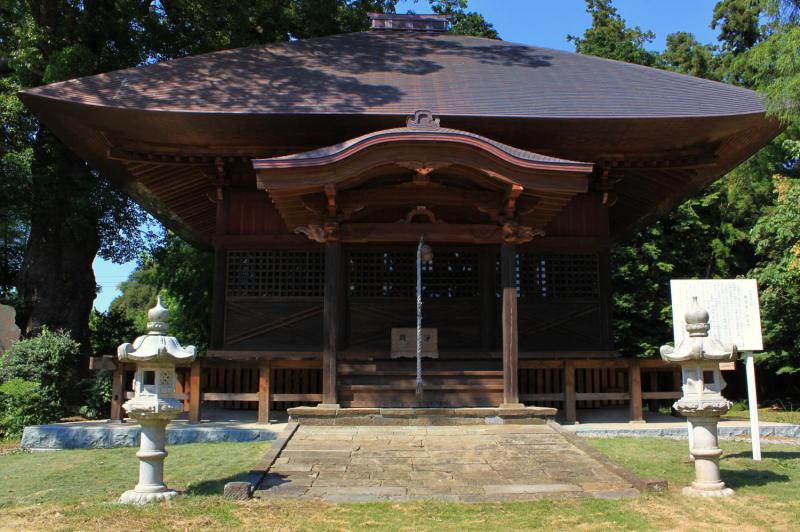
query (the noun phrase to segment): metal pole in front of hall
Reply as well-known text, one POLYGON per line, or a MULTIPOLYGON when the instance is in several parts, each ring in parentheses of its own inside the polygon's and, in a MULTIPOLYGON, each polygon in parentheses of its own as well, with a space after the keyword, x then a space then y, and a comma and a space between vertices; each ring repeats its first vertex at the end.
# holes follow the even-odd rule
POLYGON ((760 433, 758 417, 758 408, 754 358, 752 352, 745 352, 745 363, 748 397, 748 404, 750 423, 750 427, 752 450, 752 457, 754 461, 762 461, 761 450, 760 433))

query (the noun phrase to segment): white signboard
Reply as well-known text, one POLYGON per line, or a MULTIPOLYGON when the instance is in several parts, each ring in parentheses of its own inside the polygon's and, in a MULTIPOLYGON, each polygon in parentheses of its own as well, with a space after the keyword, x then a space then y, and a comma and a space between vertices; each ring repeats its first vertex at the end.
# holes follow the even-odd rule
POLYGON ((680 344, 686 334, 684 317, 692 302, 692 297, 697 297, 699 305, 708 311, 710 324, 709 336, 714 337, 724 344, 735 344, 739 352, 762 351, 763 345, 757 283, 755 279, 734 279, 730 280, 670 280, 675 346, 680 344))

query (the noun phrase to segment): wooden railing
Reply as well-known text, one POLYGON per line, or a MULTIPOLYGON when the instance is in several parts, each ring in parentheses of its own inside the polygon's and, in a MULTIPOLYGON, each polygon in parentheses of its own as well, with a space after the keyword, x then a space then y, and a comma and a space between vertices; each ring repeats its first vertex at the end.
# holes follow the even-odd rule
MULTIPOLYGON (((643 421, 643 401, 650 401, 651 411, 658 401, 680 398, 680 370, 657 359, 575 359, 520 359, 520 400, 526 403, 557 407, 562 410, 567 422, 577 422, 577 409, 629 404, 630 421, 643 421), (670 374, 671 378, 657 378, 665 373, 670 374), (643 386, 643 373, 647 378, 643 386)), ((199 360, 189 368, 179 369, 175 397, 182 399, 191 421, 199 421, 201 403, 216 402, 227 408, 258 409, 258 422, 267 422, 271 411, 277 406, 281 410, 299 403, 318 403, 322 401, 321 384, 321 361, 318 353, 297 353, 293 360, 277 359, 271 356, 255 359, 250 356, 225 357, 211 356, 199 360)), ((124 391, 130 381, 132 366, 125 367, 107 359, 92 364, 93 369, 113 369, 111 420, 122 419, 121 403, 132 394, 124 391)))
POLYGON ((578 359, 520 360, 519 365, 522 372, 531 371, 543 374, 520 379, 520 400, 527 403, 543 403, 548 406, 559 402, 566 421, 572 423, 577 421, 577 411, 579 407, 599 407, 629 402, 630 420, 635 422, 643 421, 643 401, 654 401, 679 398, 681 394, 680 387, 680 368, 668 365, 660 359, 646 359, 624 358, 620 359, 578 359), (669 390, 660 390, 657 372, 665 372, 672 375, 669 390), (648 391, 642 391, 642 375, 644 371, 651 377, 648 391), (532 389, 546 389, 546 393, 525 393, 532 389), (580 372, 584 373, 579 381, 577 377, 580 372))

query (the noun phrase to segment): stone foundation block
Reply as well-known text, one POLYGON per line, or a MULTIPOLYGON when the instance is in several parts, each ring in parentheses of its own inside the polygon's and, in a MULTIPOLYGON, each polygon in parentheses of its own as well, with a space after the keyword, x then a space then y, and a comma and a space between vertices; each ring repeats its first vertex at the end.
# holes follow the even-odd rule
POLYGON ((229 482, 225 484, 222 497, 233 500, 247 500, 251 498, 253 493, 253 486, 248 482, 229 482))

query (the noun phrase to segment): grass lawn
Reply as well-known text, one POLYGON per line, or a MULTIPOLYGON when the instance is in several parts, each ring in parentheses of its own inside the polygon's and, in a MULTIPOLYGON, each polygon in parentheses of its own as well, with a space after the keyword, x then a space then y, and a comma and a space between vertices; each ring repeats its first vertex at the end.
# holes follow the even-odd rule
POLYGON ((269 444, 202 444, 171 446, 166 468, 168 484, 191 495, 174 501, 140 508, 122 507, 113 503, 117 496, 135 484, 137 463, 133 449, 82 450, 27 454, 18 452, 0 456, 0 529, 76 529, 85 530, 117 528, 166 530, 229 529, 337 530, 346 529, 434 530, 565 529, 686 529, 689 522, 696 529, 795 530, 800 519, 800 450, 796 446, 764 444, 764 462, 757 464, 749 460, 748 443, 722 442, 726 454, 722 462, 724 479, 738 492, 733 498, 718 500, 684 499, 677 490, 692 479, 692 466, 686 462, 686 442, 661 439, 598 439, 589 441, 612 458, 642 476, 666 478, 672 487, 670 493, 617 501, 596 500, 542 501, 527 503, 464 505, 430 502, 335 505, 316 502, 229 502, 218 497, 224 483, 245 473, 269 444))
MULTIPOLYGON (((800 411, 785 410, 769 408, 762 408, 758 410, 759 421, 800 424, 800 411)), ((733 419, 749 419, 749 412, 743 404, 736 403, 730 411, 725 414, 724 418, 733 419)))

